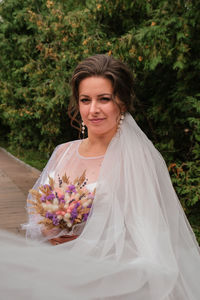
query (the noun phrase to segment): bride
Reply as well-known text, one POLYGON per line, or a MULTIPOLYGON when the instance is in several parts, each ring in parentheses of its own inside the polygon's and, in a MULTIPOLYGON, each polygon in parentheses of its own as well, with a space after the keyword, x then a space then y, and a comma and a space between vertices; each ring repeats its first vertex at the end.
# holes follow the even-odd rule
POLYGON ((92 299, 177 300, 198 300, 200 296, 199 276, 200 272, 200 262, 199 247, 172 186, 165 162, 160 154, 137 125, 130 113, 134 96, 132 75, 126 66, 121 62, 105 55, 96 55, 86 59, 77 66, 72 77, 72 97, 69 109, 73 122, 78 121, 77 116, 81 116, 81 128, 83 136, 88 131, 88 138, 59 145, 55 150, 42 174, 36 183, 34 189, 48 182, 48 175, 55 179, 61 177, 66 173, 72 181, 86 171, 87 190, 93 191, 96 187, 95 197, 87 221, 76 226, 70 231, 55 229, 50 230, 38 223, 41 218, 37 215, 30 215, 29 222, 25 225, 29 239, 26 241, 2 232, 0 238, 0 254, 1 269, 0 294, 3 299, 54 299, 92 299), (56 246, 52 247, 48 242, 40 243, 48 240, 56 246))

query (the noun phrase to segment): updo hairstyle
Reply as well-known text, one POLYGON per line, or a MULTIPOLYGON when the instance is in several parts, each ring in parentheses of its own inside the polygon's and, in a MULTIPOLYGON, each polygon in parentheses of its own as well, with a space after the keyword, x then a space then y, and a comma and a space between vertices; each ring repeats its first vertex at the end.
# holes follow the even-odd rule
MULTIPOLYGON (((134 90, 133 89, 134 83, 132 74, 129 69, 125 64, 118 60, 110 56, 103 54, 98 54, 87 58, 78 64, 72 76, 71 82, 72 92, 72 96, 68 108, 68 114, 71 119, 71 125, 78 129, 80 129, 73 125, 73 121, 80 123, 76 118, 79 114, 79 85, 82 80, 86 78, 95 76, 104 78, 108 79, 112 82, 113 90, 113 101, 115 101, 115 95, 119 98, 122 104, 126 111, 131 112, 133 109, 134 90)), ((121 105, 118 106, 121 107, 121 105)))

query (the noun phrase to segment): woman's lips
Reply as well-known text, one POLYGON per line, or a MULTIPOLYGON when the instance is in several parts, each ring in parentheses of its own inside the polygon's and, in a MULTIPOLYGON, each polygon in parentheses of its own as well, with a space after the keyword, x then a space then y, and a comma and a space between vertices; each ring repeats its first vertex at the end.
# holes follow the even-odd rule
POLYGON ((105 118, 93 118, 95 119, 90 119, 89 121, 94 124, 98 124, 105 120, 105 118))

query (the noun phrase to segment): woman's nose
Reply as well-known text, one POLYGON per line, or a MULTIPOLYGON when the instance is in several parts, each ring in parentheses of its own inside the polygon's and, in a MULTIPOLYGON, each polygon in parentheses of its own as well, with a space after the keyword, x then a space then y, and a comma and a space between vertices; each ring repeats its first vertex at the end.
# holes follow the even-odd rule
POLYGON ((91 102, 90 109, 90 113, 95 113, 99 111, 99 104, 97 100, 92 100, 91 102))

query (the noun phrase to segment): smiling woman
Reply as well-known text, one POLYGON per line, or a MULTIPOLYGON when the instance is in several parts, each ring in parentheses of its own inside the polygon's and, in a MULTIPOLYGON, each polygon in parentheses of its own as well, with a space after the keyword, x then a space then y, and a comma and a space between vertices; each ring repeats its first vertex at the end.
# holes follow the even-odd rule
POLYGON ((144 300, 198 300, 200 293, 199 279, 200 271, 200 254, 198 245, 171 183, 167 168, 162 157, 136 123, 130 114, 134 94, 132 76, 126 65, 106 55, 96 55, 81 62, 75 70, 72 79, 72 88, 73 94, 69 111, 73 121, 81 117, 79 125, 88 129, 88 138, 59 145, 55 150, 47 165, 28 198, 29 221, 26 225, 27 237, 41 241, 51 241, 56 247, 46 244, 25 245, 24 241, 1 234, 0 261, 3 272, 0 283, 0 291, 3 299, 26 299, 42 299, 44 294, 47 299, 83 299, 92 300, 97 299, 144 300))
MULTIPOLYGON (((96 55, 86 59, 77 66, 72 77, 71 83, 72 87, 72 95, 68 110, 69 115, 72 120, 72 127, 74 122, 79 113, 80 88, 84 79, 88 79, 93 77, 91 84, 97 77, 100 80, 107 79, 107 86, 104 85, 103 89, 102 96, 106 93, 105 88, 108 88, 108 94, 104 100, 102 97, 102 101, 106 101, 106 98, 112 99, 119 107, 120 111, 126 111, 131 112, 133 109, 133 101, 135 97, 134 90, 133 91, 134 83, 132 74, 126 65, 117 60, 105 55, 96 55)), ((87 98, 83 99, 85 102, 87 98)), ((101 96, 101 93, 98 95, 101 96)))
POLYGON ((109 142, 116 132, 119 122, 122 111, 119 99, 115 95, 115 102, 113 99, 113 91, 112 82, 108 79, 101 77, 90 77, 81 81, 79 88, 79 109, 82 120, 87 127, 88 131, 88 138, 82 141, 79 151, 84 155, 87 156, 90 147, 90 155, 104 154, 106 151, 109 142), (96 148, 99 147, 96 145, 101 145, 101 149, 99 149, 98 153, 95 153, 95 149, 91 148, 92 146, 96 148))

